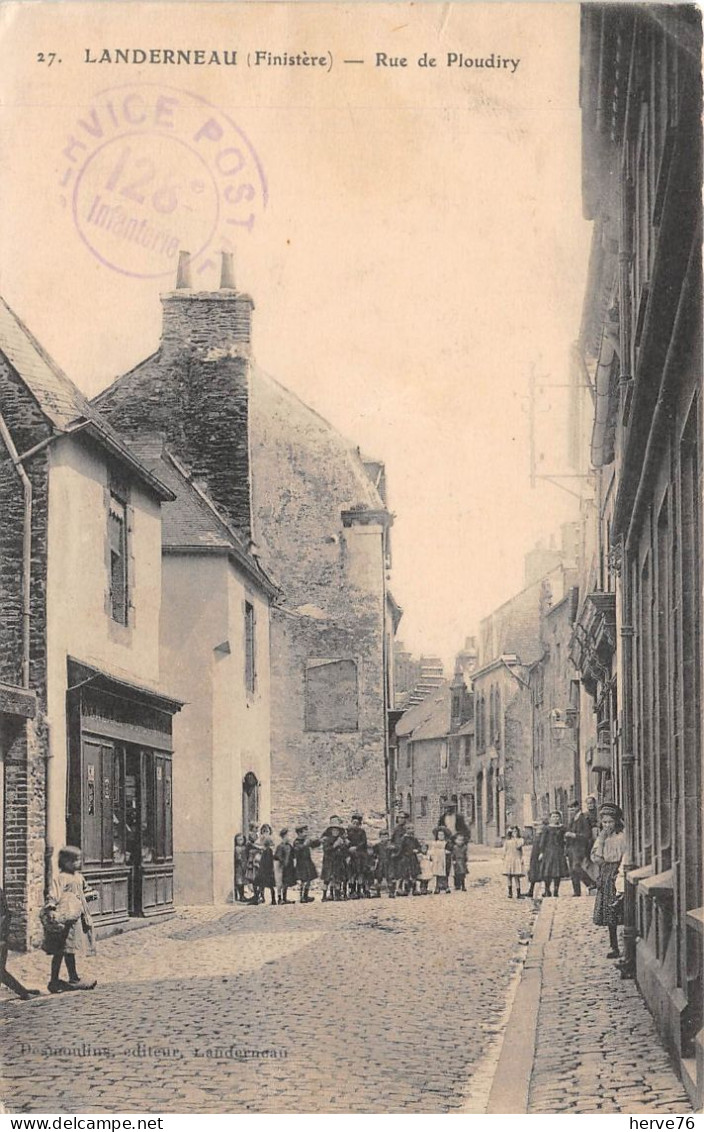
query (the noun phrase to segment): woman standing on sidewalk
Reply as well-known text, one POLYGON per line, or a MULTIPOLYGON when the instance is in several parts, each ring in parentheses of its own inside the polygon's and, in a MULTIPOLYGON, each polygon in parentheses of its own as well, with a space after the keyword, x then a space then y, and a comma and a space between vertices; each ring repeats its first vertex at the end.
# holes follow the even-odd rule
POLYGON ((592 860, 599 865, 599 872, 593 918, 595 924, 608 927, 611 949, 606 958, 618 958, 620 953, 618 943, 617 927, 620 920, 616 888, 616 878, 619 873, 626 846, 621 809, 615 803, 603 803, 600 814, 602 827, 592 850, 592 860))
POLYGON ((569 875, 565 849, 565 829, 562 823, 562 813, 556 810, 550 813, 549 825, 544 829, 540 848, 541 876, 545 886, 544 897, 558 896, 561 879, 569 875))

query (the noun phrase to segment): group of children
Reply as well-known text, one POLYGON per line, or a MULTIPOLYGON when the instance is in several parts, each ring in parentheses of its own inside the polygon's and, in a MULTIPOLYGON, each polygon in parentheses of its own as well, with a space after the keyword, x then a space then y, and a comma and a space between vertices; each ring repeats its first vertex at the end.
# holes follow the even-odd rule
POLYGON ((389 897, 430 894, 432 882, 434 893, 450 892, 449 878, 452 871, 455 889, 465 891, 468 849, 463 835, 449 836, 444 828, 435 829, 433 842, 420 843, 404 814, 399 814, 392 833, 382 829, 376 842, 371 844, 363 825, 363 816, 355 811, 346 826, 337 815, 332 815, 326 829, 317 837, 311 836, 307 825, 296 826, 293 841, 288 828, 281 829, 276 843, 270 825, 251 824, 247 835, 239 834, 235 837, 234 858, 234 895, 236 901, 254 905, 265 902, 265 892, 269 890, 271 905, 291 904, 287 894, 297 886, 300 903, 313 902, 309 887, 319 874, 311 852, 320 847, 323 852, 321 874, 323 901, 380 897, 385 883, 389 897), (252 894, 245 894, 248 885, 252 894))

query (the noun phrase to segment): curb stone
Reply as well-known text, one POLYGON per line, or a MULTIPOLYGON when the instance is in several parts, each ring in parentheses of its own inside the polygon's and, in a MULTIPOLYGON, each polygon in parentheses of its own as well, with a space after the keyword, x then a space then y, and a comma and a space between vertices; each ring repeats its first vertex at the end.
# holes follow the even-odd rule
POLYGON ((529 945, 519 986, 514 999, 486 1109, 487 1114, 527 1114, 529 1093, 535 1053, 538 1020, 543 980, 544 946, 550 939, 556 907, 552 901, 543 901, 536 922, 534 935, 529 945))

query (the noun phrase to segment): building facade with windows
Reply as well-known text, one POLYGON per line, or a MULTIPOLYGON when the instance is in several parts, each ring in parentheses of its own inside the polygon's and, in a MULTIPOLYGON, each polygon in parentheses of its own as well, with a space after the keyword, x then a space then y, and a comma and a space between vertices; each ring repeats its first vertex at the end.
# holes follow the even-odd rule
POLYGON ((58 849, 68 841, 82 848, 85 874, 98 892, 97 918, 101 922, 162 913, 173 907, 172 721, 181 704, 160 688, 159 625, 161 589, 161 505, 172 498, 170 490, 146 469, 45 353, 5 303, 0 303, 0 402, 2 526, 0 537, 2 616, 0 623, 0 674, 5 687, 21 687, 21 695, 4 692, 2 717, 3 883, 13 914, 13 944, 24 948, 39 938, 38 916, 58 849))
POLYGON ((163 296, 163 334, 158 352, 116 381, 95 402, 125 437, 160 432, 252 554, 266 564, 284 595, 271 609, 271 818, 275 825, 306 821, 315 829, 337 811, 346 816, 356 807, 382 821, 388 805, 388 732, 390 647, 389 618, 397 618, 388 600, 391 518, 382 463, 367 460, 326 421, 256 365, 252 353, 252 299, 235 288, 231 260, 224 255, 220 290, 194 291, 184 254, 175 291, 163 296))
POLYGON ((598 746, 606 780, 624 811, 628 844, 624 976, 634 975, 697 1108, 704 1098, 704 848, 702 838, 702 517, 701 12, 693 5, 585 5, 582 12, 581 75, 584 211, 595 225, 581 345, 594 377, 595 408, 592 456, 604 505, 596 532, 609 567, 598 590, 586 596, 578 642, 583 672, 596 691, 601 712, 598 746))
POLYGON ((452 801, 470 826, 473 817, 474 803, 471 758, 474 722, 473 716, 474 694, 458 670, 452 681, 446 681, 420 703, 406 710, 397 724, 396 811, 402 810, 407 813, 420 840, 431 840, 446 801, 452 801))
POLYGON ((567 822, 569 802, 583 800, 580 755, 580 684, 578 674, 571 659, 570 650, 578 602, 578 589, 572 586, 563 598, 544 611, 542 633, 543 655, 531 666, 529 679, 533 710, 533 793, 535 800, 535 818, 548 817, 551 810, 559 810, 567 822))
POLYGON ((174 743, 179 756, 173 784, 174 810, 174 899, 177 904, 225 903, 233 898, 233 837, 254 822, 268 821, 271 813, 269 611, 279 592, 258 561, 177 458, 165 448, 160 437, 145 437, 131 442, 130 448, 175 497, 162 505, 162 589, 160 627, 161 679, 185 704, 174 721, 174 743))
MULTIPOLYGON (((507 825, 532 826, 542 807, 536 794, 539 784, 536 777, 536 742, 544 735, 535 716, 543 712, 543 700, 539 692, 547 651, 547 635, 560 619, 550 621, 551 610, 561 608, 574 582, 574 524, 564 525, 560 549, 538 547, 525 557, 525 588, 491 613, 480 624, 478 669, 471 675, 474 691, 474 721, 473 766, 475 807, 473 836, 477 841, 492 845, 504 838, 507 825), (538 572, 546 565, 550 568, 545 575, 538 572)), ((561 650, 566 643, 562 632, 553 640, 553 657, 557 656, 558 637, 561 650)), ((542 788, 552 796, 553 784, 542 788)), ((560 673, 564 666, 560 657, 560 673)))

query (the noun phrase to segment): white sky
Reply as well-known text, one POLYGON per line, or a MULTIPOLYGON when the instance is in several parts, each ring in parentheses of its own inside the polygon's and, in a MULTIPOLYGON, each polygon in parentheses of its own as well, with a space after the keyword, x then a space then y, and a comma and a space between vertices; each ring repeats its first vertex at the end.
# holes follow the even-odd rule
MULTIPOLYGON (((386 461, 391 507, 395 514, 392 588, 405 613, 398 635, 415 651, 438 652, 448 661, 486 614, 522 586, 523 553, 574 513, 571 498, 548 484, 529 489, 527 383, 531 364, 557 382, 567 379, 568 348, 578 332, 591 227, 581 217, 578 85, 579 4, 438 4, 43 4, 6 6, 2 12, 3 142, 0 288, 5 298, 77 384, 91 396, 158 345, 162 280, 126 276, 102 262, 79 236, 61 177, 68 164, 61 152, 80 118, 88 120, 102 90, 127 83, 176 88, 190 106, 196 94, 227 113, 253 145, 268 183, 268 205, 256 200, 254 227, 236 238, 237 282, 255 298, 255 353, 260 364, 295 391, 370 455, 386 461), (87 65, 85 48, 97 56, 103 47, 238 49, 238 67, 87 65), (332 72, 299 68, 247 68, 243 56, 256 49, 333 55, 332 72), (446 53, 521 58, 517 70, 446 67, 446 53), (407 69, 374 67, 377 50, 409 58, 407 69), (435 70, 415 66, 425 51, 439 60, 435 70), (37 52, 55 51, 62 63, 39 63, 37 52), (343 58, 365 58, 364 65, 344 65, 343 58)), ((538 445, 548 471, 564 469, 562 397, 554 394, 551 413, 539 413, 538 445)), ((141 133, 134 152, 153 153, 156 178, 181 154, 189 177, 194 159, 183 144, 141 133)), ((169 219, 183 242, 196 240, 206 218, 197 211, 206 194, 169 219)), ((87 166, 82 185, 106 180, 121 149, 117 139, 87 166)), ((217 274, 204 272, 205 287, 217 287, 217 274)))

